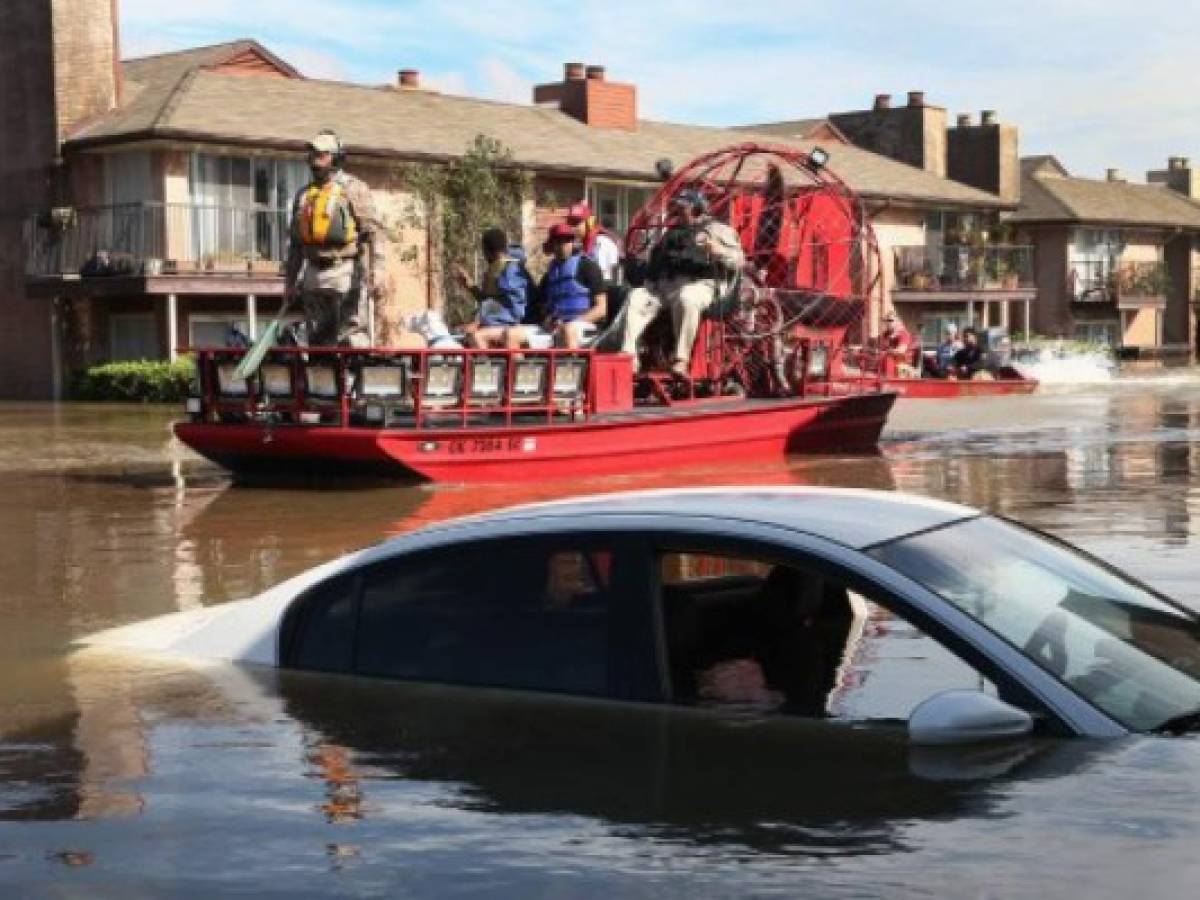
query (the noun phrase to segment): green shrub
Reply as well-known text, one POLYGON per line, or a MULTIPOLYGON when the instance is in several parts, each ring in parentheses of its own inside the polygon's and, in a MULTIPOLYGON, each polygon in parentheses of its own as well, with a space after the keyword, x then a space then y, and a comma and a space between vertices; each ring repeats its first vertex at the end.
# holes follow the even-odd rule
POLYGON ((73 381, 70 392, 72 399, 99 401, 159 403, 180 402, 186 397, 195 372, 191 357, 182 357, 174 362, 145 360, 109 363, 92 367, 78 374, 73 381))

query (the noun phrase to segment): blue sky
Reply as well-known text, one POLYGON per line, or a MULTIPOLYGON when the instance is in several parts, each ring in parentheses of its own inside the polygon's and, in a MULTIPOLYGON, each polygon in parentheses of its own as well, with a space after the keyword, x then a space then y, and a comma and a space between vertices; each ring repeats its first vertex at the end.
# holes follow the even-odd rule
POLYGON ((605 64, 612 79, 637 83, 643 117, 706 124, 739 124, 865 108, 876 93, 889 92, 901 103, 908 89, 925 89, 929 102, 946 107, 949 115, 991 109, 1021 128, 1021 153, 1055 152, 1075 174, 1100 177, 1109 165, 1140 181, 1147 168, 1163 168, 1168 155, 1200 156, 1200 80, 1196 73, 1200 34, 1200 4, 1161 0, 1115 3, 1110 0, 961 0, 957 3, 856 0, 798 2, 727 0, 595 0, 589 3, 452 0, 205 0, 184 6, 156 0, 121 0, 123 53, 132 56, 245 37, 256 38, 308 75, 369 83, 391 82, 398 68, 420 68, 424 82, 447 92, 528 103, 533 83, 558 80, 565 60, 605 64))

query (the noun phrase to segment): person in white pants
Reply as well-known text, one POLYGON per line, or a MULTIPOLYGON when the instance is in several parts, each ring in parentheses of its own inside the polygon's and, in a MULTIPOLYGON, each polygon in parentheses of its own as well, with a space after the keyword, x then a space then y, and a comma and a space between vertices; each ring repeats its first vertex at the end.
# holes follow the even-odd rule
POLYGON ((738 271, 744 262, 744 255, 737 233, 728 226, 707 216, 707 204, 701 192, 689 189, 680 192, 670 203, 679 218, 652 250, 647 273, 647 285, 633 290, 613 327, 621 337, 621 351, 632 355, 637 370, 637 343, 645 329, 665 304, 671 311, 676 338, 670 369, 679 377, 687 378, 692 351, 703 315, 727 285, 727 279, 738 271))

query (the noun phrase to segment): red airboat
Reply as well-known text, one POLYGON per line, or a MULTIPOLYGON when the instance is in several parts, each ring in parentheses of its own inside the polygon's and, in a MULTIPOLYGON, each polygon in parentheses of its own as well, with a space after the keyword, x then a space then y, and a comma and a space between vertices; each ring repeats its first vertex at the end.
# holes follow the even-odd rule
POLYGON ((823 165, 823 154, 746 143, 700 157, 676 173, 633 219, 626 237, 626 272, 634 273, 672 221, 668 201, 686 187, 703 191, 713 216, 737 229, 747 260, 742 273, 725 278, 698 336, 686 382, 670 376, 663 358, 670 339, 669 316, 647 330, 636 377, 630 356, 598 350, 424 350, 324 348, 275 348, 253 378, 238 379, 235 371, 243 349, 197 349, 199 395, 189 400, 190 420, 176 424, 176 435, 201 454, 238 474, 275 473, 288 469, 319 473, 383 472, 436 481, 522 481, 635 471, 645 468, 777 456, 792 452, 851 452, 873 449, 897 394, 882 388, 878 375, 853 366, 847 348, 864 337, 868 310, 881 299, 881 260, 873 231, 857 196, 823 165))

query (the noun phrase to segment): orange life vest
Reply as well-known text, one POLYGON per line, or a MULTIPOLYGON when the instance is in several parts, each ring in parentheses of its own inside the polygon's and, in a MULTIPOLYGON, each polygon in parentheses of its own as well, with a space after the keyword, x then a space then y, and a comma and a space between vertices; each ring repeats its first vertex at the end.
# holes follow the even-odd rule
POLYGON ((296 215, 297 236, 303 245, 323 248, 345 247, 355 243, 357 239, 357 228, 342 181, 335 175, 322 185, 314 183, 304 190, 300 198, 296 215))

